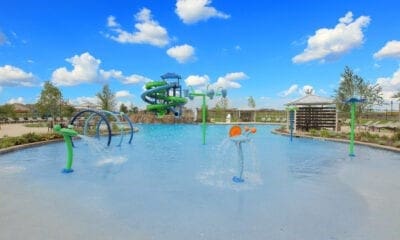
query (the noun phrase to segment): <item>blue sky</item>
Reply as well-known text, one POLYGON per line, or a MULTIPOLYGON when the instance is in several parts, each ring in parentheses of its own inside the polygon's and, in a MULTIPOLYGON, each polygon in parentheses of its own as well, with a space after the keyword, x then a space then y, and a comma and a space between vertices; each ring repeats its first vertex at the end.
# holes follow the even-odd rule
MULTIPOLYGON (((228 89, 230 107, 247 107, 247 97, 252 96, 255 100, 257 108, 283 108, 284 103, 302 96, 304 88, 313 88, 315 94, 330 97, 340 82, 340 75, 346 65, 372 84, 380 84, 383 88, 384 97, 389 101, 391 96, 400 89, 400 19, 398 11, 398 4, 395 0, 371 1, 366 2, 337 0, 333 1, 283 1, 237 0, 233 1, 213 0, 195 0, 67 1, 15 1, 3 1, 0 10, 0 104, 17 102, 34 104, 39 95, 44 81, 50 81, 62 90, 64 98, 75 104, 95 101, 95 94, 101 90, 103 84, 108 83, 121 102, 141 107, 145 106, 140 97, 146 81, 159 80, 161 75, 167 72, 174 72, 181 75, 184 89, 189 85, 200 90, 208 83, 211 88, 224 87, 228 89)), ((200 101, 189 102, 188 107, 198 106, 200 101)))

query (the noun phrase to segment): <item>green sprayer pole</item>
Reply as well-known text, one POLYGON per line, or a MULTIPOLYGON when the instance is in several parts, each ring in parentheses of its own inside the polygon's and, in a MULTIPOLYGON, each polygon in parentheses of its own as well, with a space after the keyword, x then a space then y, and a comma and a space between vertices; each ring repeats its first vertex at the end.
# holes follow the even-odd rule
POLYGON ((66 161, 65 171, 71 171, 73 160, 73 148, 72 143, 71 136, 63 135, 67 148, 67 163, 66 161))
POLYGON ((354 151, 354 142, 355 134, 354 130, 355 126, 355 116, 356 104, 355 102, 351 102, 351 114, 350 137, 349 155, 350 156, 355 156, 354 151))
POLYGON ((206 141, 206 102, 205 95, 203 95, 202 98, 203 98, 202 107, 202 125, 203 141, 203 145, 205 145, 206 141))
POLYGON ((65 173, 69 173, 73 172, 72 168, 73 158, 73 150, 72 137, 78 135, 78 133, 71 128, 74 126, 70 125, 69 124, 68 128, 62 128, 61 125, 58 124, 54 126, 54 131, 62 135, 65 141, 67 149, 67 160, 65 168, 62 172, 65 173))

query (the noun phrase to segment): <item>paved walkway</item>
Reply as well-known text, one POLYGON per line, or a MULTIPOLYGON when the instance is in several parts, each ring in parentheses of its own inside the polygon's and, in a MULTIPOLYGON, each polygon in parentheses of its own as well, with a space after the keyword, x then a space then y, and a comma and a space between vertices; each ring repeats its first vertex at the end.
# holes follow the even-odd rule
POLYGON ((14 123, 12 124, 1 124, 0 127, 0 138, 2 138, 5 136, 20 136, 23 134, 34 132, 35 133, 46 133, 48 132, 48 128, 46 127, 26 127, 25 124, 21 123, 14 123))

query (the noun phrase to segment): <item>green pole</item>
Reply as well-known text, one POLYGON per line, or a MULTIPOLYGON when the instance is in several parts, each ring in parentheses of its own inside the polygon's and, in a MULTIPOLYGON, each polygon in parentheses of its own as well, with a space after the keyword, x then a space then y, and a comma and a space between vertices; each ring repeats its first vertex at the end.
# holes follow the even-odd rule
POLYGON ((69 124, 68 128, 62 128, 61 125, 58 124, 54 126, 54 131, 62 135, 65 141, 67 149, 67 160, 66 165, 62 172, 65 173, 69 173, 73 172, 72 168, 73 158, 73 152, 72 137, 78 135, 78 133, 71 128, 74 126, 70 125, 69 124))
MULTIPOLYGON (((203 145, 205 145, 206 141, 206 104, 206 99, 207 93, 197 93, 193 92, 189 94, 189 98, 192 99, 194 98, 192 97, 201 96, 202 98, 202 131, 203 137, 202 135, 203 141, 203 145)), ((226 91, 224 91, 224 92, 219 95, 222 95, 224 98, 226 95, 226 91)), ((211 94, 214 95, 214 92, 211 94)), ((208 96, 211 98, 213 97, 208 96)), ((217 95, 218 97, 218 92, 217 95)))
POLYGON ((206 137, 206 102, 205 95, 203 95, 202 98, 203 98, 202 109, 202 124, 203 140, 203 145, 205 145, 206 141, 205 143, 206 137))
POLYGON ((73 155, 73 148, 72 143, 71 136, 63 135, 67 148, 67 159, 66 166, 64 170, 64 172, 70 172, 72 171, 73 155))
POLYGON ((350 137, 349 155, 350 156, 355 156, 354 151, 354 142, 355 134, 354 130, 355 126, 355 116, 356 104, 355 102, 351 102, 351 114, 350 137))

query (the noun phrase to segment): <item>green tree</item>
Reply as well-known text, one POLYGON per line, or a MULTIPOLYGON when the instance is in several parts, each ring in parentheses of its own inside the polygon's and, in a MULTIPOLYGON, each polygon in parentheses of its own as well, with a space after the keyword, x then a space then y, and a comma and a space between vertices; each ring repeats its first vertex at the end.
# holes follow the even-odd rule
POLYGON ((96 94, 96 95, 100 102, 101 108, 101 109, 109 111, 113 111, 116 105, 116 102, 115 95, 111 90, 108 84, 105 84, 103 87, 102 91, 96 94))
POLYGON ((218 110, 224 110, 228 108, 229 102, 228 98, 227 97, 223 98, 223 97, 219 99, 216 103, 215 108, 218 110))
POLYGON ((223 97, 216 102, 215 107, 215 119, 218 121, 225 121, 225 116, 226 110, 228 107, 229 102, 227 97, 223 98, 223 97))
POLYGON ((399 92, 392 96, 392 98, 397 98, 400 102, 400 90, 399 92))
POLYGON ((372 105, 383 105, 382 89, 378 84, 374 85, 364 81, 363 78, 354 73, 347 65, 341 75, 342 79, 340 83, 339 87, 335 92, 334 98, 339 110, 344 111, 349 111, 351 105, 346 104, 346 100, 354 96, 360 97, 366 100, 365 102, 357 105, 357 111, 360 113, 372 107, 372 105))
POLYGON ((71 117, 74 112, 76 112, 76 108, 68 103, 69 102, 64 102, 62 106, 62 116, 71 117))
POLYGON ((139 111, 138 107, 133 105, 131 102, 129 109, 129 113, 138 113, 139 111))
POLYGON ((125 113, 125 114, 128 113, 128 108, 123 102, 120 106, 120 110, 118 111, 125 113))
POLYGON ((60 117, 61 113, 62 99, 62 94, 60 90, 50 82, 46 81, 41 92, 40 97, 37 103, 36 104, 38 111, 41 116, 50 116, 54 118, 57 114, 57 112, 60 117))
POLYGON ((256 104, 254 99, 251 95, 249 98, 248 96, 248 106, 251 108, 255 108, 256 106, 256 104))
POLYGON ((15 118, 16 116, 15 108, 14 105, 10 104, 5 104, 0 106, 0 118, 9 118, 7 117, 15 118))

